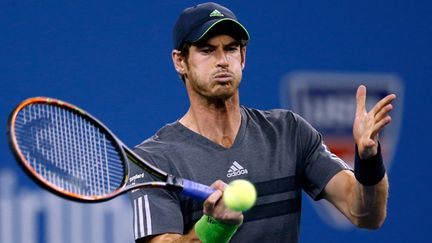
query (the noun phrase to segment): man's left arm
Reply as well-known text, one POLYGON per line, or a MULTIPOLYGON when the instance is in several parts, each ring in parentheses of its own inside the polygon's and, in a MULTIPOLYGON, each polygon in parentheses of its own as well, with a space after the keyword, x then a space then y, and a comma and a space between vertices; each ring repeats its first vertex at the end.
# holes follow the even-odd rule
POLYGON ((360 85, 356 93, 357 106, 353 129, 353 134, 356 145, 356 155, 354 172, 346 170, 340 172, 333 177, 326 186, 324 190, 324 197, 338 208, 354 225, 364 228, 377 229, 382 225, 386 217, 386 213, 388 190, 388 181, 381 155, 380 146, 378 140, 379 132, 392 121, 389 113, 393 108, 391 103, 396 97, 393 93, 380 100, 368 113, 366 109, 366 86, 360 85))
POLYGON ((386 217, 386 213, 388 189, 388 182, 386 174, 378 184, 371 186, 365 186, 356 180, 353 172, 348 170, 343 170, 334 176, 325 187, 324 192, 324 198, 329 201, 339 209, 352 223, 358 227, 372 229, 379 229, 383 223, 386 217))

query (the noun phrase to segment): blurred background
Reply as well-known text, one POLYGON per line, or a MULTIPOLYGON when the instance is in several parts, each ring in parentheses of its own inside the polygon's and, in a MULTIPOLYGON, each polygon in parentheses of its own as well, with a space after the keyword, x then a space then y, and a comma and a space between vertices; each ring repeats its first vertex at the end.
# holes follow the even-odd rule
MULTIPOLYGON (((429 171, 432 167, 428 152, 431 146, 431 130, 428 123, 431 102, 432 52, 432 2, 424 0, 343 1, 288 0, 284 1, 218 1, 234 11, 239 19, 249 31, 251 36, 240 94, 243 105, 261 109, 288 108, 301 114, 323 133, 330 148, 350 163, 352 153, 351 124, 353 116, 355 89, 361 82, 368 86, 370 104, 384 95, 393 92, 399 96, 393 115, 393 123, 384 133, 382 138, 390 181, 390 188, 387 220, 380 230, 374 231, 355 229, 324 203, 311 201, 306 194, 303 201, 300 242, 431 242, 429 213, 432 197, 428 192, 431 185, 429 171)), ((7 145, 6 126, 8 115, 19 102, 32 96, 48 96, 62 99, 85 109, 101 120, 129 146, 134 146, 157 131, 162 125, 174 121, 184 114, 188 107, 188 100, 182 83, 174 70, 171 60, 171 31, 178 14, 186 7, 194 5, 199 1, 45 1, 23 1, 1 0, 0 5, 0 123, 0 200, 0 243, 26 243, 133 242, 131 206, 126 196, 104 203, 92 205, 68 202, 39 189, 18 167, 7 145)))

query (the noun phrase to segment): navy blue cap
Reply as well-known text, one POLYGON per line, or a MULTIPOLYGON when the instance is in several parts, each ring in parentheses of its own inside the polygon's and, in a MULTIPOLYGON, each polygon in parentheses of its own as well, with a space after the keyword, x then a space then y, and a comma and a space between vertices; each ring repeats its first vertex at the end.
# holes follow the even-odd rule
POLYGON ((174 49, 180 50, 183 44, 187 42, 190 43, 194 43, 201 40, 214 30, 219 34, 227 34, 232 36, 238 40, 249 40, 249 34, 245 27, 238 21, 234 13, 227 8, 218 4, 212 2, 208 2, 185 9, 178 18, 173 30, 173 41, 174 49))

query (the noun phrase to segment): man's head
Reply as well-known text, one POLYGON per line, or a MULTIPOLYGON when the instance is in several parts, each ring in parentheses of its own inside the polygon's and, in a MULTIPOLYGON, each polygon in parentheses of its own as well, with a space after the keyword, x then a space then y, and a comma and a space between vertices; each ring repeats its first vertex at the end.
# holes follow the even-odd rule
POLYGON ((188 65, 189 52, 191 46, 201 46, 214 37, 220 35, 227 35, 231 37, 239 43, 244 59, 245 48, 249 39, 249 34, 245 28, 237 19, 235 15, 232 11, 225 7, 215 3, 210 2, 201 4, 185 9, 178 18, 173 30, 173 59, 176 66, 176 69, 184 82, 186 77, 176 64, 176 57, 181 57, 187 67, 188 65))

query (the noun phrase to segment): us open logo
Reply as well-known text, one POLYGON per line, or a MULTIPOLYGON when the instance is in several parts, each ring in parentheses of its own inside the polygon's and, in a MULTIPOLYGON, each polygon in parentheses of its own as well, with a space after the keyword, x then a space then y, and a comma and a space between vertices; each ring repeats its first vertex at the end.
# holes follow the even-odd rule
MULTIPOLYGON (((290 109, 302 116, 323 135, 324 141, 330 151, 342 159, 353 168, 354 154, 354 142, 352 134, 352 128, 356 107, 356 89, 361 83, 367 86, 366 106, 368 111, 382 98, 391 93, 395 93, 398 97, 393 104, 394 108, 391 113, 392 121, 383 131, 380 135, 380 141, 387 170, 390 168, 397 145, 401 125, 403 98, 403 90, 402 83, 399 77, 393 74, 346 73, 295 72, 288 75, 282 79, 280 92, 281 103, 284 108, 290 109)), ((345 217, 325 200, 313 204, 317 212, 328 225, 338 228, 348 228, 352 226, 345 217)))

